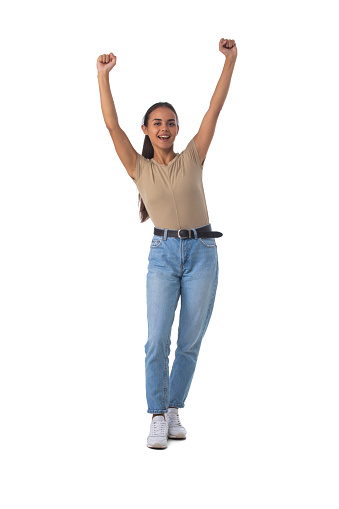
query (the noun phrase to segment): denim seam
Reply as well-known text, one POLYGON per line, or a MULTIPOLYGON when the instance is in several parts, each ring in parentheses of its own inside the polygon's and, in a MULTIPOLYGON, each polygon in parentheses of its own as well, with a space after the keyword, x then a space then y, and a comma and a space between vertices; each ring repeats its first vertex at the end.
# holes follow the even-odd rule
POLYGON ((217 247, 217 246, 216 242, 215 244, 208 244, 203 242, 203 239, 202 241, 200 236, 198 239, 203 246, 208 247, 217 247))
POLYGON ((171 403, 172 404, 168 406, 173 406, 177 408, 184 408, 185 405, 181 403, 176 403, 175 401, 171 403))
POLYGON ((152 240, 151 244, 150 248, 151 246, 151 249, 155 249, 159 247, 162 243, 162 239, 160 240, 152 240), (158 242, 155 244, 153 243, 158 242))
MULTIPOLYGON (((217 267, 217 276, 216 274, 214 289, 213 294, 210 300, 210 303, 208 311, 201 336, 202 339, 205 335, 211 317, 213 305, 214 305, 216 294, 218 282, 218 274, 219 270, 217 267)), ((188 394, 186 392, 184 395, 184 401, 185 403, 188 394)), ((179 407, 177 408, 181 408, 177 405, 173 405, 179 407)))
POLYGON ((215 282, 213 294, 211 298, 209 308, 206 319, 204 325, 202 336, 203 338, 204 336, 211 317, 211 313, 212 307, 214 304, 216 295, 218 280, 218 267, 217 269, 217 273, 215 278, 215 282))
POLYGON ((171 325, 169 329, 169 332, 166 344, 165 354, 164 365, 164 384, 163 403, 163 407, 165 406, 165 402, 167 389, 166 382, 166 370, 168 355, 168 348, 171 332, 172 327, 173 323, 176 306, 180 293, 180 287, 175 300, 174 310, 173 308, 171 325))

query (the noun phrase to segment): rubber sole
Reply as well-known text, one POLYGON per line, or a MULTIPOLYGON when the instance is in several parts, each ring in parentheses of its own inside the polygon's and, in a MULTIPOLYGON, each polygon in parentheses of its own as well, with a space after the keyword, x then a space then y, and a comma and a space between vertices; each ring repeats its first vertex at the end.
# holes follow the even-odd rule
POLYGON ((156 443, 152 445, 147 444, 147 447, 157 449, 163 449, 167 448, 167 445, 163 445, 158 443, 156 443))
POLYGON ((186 435, 185 434, 180 432, 181 433, 179 433, 176 435, 168 435, 168 438, 177 439, 186 439, 186 435))

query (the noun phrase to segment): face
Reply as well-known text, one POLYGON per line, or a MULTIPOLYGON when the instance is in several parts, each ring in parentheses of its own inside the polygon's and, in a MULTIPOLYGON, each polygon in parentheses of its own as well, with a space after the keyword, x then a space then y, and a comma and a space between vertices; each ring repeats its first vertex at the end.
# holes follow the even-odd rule
POLYGON ((166 148, 170 148, 173 144, 179 130, 179 126, 177 124, 176 116, 171 109, 165 107, 161 107, 152 111, 149 117, 148 127, 142 125, 143 132, 148 135, 153 146, 153 147, 166 148), (164 139, 160 137, 164 135, 164 139))

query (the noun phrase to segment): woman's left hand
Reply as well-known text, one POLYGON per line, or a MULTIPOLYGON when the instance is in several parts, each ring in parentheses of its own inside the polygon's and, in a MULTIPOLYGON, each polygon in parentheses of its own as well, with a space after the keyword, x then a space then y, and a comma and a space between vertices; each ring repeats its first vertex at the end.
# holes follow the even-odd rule
POLYGON ((237 49, 235 41, 230 39, 226 39, 222 38, 219 43, 219 50, 226 56, 224 57, 232 56, 236 58, 237 56, 237 49))

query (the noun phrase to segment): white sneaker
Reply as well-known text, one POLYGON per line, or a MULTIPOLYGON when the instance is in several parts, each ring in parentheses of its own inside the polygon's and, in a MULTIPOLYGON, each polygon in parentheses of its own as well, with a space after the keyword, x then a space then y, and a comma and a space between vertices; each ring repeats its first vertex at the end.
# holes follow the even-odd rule
POLYGON ((168 422, 169 431, 168 432, 168 437, 174 439, 182 439, 186 438, 187 431, 186 430, 182 425, 180 421, 177 408, 168 408, 168 412, 165 414, 168 422))
POLYGON ((166 448, 167 446, 168 427, 168 423, 166 419, 161 415, 157 415, 152 418, 152 420, 150 428, 150 432, 147 439, 147 446, 151 448, 166 448))

